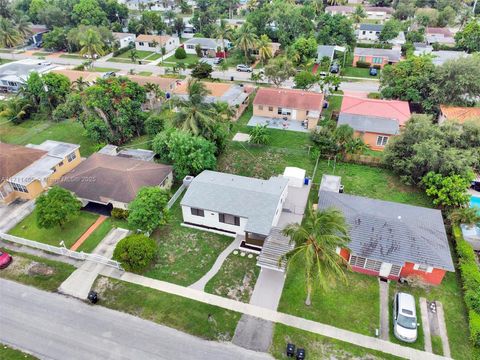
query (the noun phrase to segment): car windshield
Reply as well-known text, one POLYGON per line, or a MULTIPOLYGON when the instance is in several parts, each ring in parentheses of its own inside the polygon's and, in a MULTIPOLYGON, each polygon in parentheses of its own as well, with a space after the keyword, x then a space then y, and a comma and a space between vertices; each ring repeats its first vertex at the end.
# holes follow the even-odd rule
POLYGON ((417 324, 416 322, 416 318, 403 315, 404 314, 400 314, 398 315, 397 324, 407 329, 416 329, 417 324))

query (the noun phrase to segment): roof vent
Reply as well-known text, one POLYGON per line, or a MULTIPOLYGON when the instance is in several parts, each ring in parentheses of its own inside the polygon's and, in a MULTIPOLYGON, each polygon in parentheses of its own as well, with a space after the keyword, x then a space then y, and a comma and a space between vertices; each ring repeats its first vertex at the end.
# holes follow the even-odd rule
POLYGON ((402 217, 400 215, 396 218, 399 220, 402 220, 402 217))
POLYGON ((190 176, 188 175, 184 177, 183 182, 183 184, 187 189, 193 180, 194 178, 194 176, 190 176))

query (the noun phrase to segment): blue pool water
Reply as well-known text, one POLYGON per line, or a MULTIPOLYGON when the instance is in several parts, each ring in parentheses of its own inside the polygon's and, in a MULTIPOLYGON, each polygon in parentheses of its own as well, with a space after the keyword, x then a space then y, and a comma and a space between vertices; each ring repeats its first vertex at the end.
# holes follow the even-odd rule
POLYGON ((471 197, 470 202, 470 206, 471 208, 476 207, 479 209, 478 211, 480 212, 480 197, 472 196, 471 197))

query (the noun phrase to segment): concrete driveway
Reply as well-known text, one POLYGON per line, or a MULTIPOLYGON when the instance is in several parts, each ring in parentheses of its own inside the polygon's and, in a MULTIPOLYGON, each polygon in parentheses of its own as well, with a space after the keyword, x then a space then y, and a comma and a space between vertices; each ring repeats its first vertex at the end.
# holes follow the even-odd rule
POLYGON ((0 204, 0 232, 6 233, 16 226, 16 225, 33 211, 35 204, 34 200, 24 202, 15 202, 9 205, 0 204))

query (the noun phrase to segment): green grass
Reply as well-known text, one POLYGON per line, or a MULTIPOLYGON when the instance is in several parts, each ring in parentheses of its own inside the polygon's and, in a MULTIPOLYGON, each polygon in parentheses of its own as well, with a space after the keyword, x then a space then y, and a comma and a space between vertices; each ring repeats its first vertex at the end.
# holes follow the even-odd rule
MULTIPOLYGON (((143 60, 152 55, 156 53, 148 51, 142 50, 136 50, 135 53, 138 60, 143 60)), ((117 56, 110 59, 109 60, 115 61, 118 59, 126 60, 131 63, 130 56, 132 50, 129 50, 117 56)))
POLYGON ((2 58, 0 58, 0 65, 3 64, 9 63, 15 61, 15 60, 6 59, 2 58))
POLYGON ((432 349, 433 353, 438 355, 442 355, 443 357, 443 346, 442 342, 441 337, 437 335, 433 335, 432 337, 431 335, 432 349))
POLYGON ((73 54, 63 54, 59 56, 61 57, 59 58, 64 58, 77 59, 81 59, 86 61, 89 59, 82 57, 84 56, 73 54))
POLYGON ((116 68, 100 67, 93 67, 89 69, 91 70, 89 71, 98 72, 116 72, 121 70, 116 68))
POLYGON ((2 344, 0 344, 0 360, 36 360, 37 358, 31 355, 25 353, 19 350, 14 349, 2 344))
MULTIPOLYGON (((107 62, 121 63, 132 64, 133 64, 131 60, 130 59, 126 59, 114 57, 107 60, 107 62)), ((136 64, 138 61, 137 59, 137 61, 136 64)))
POLYGON ((102 240, 108 233, 108 232, 114 228, 122 228, 132 230, 129 226, 126 220, 120 220, 110 217, 104 221, 85 241, 76 251, 82 251, 87 253, 91 253, 102 240))
POLYGON ((369 74, 369 70, 368 68, 348 67, 344 67, 341 71, 341 76, 356 77, 367 78, 373 80, 378 80, 380 76, 381 70, 378 70, 378 75, 376 76, 372 76, 369 74))
POLYGON ((329 103, 329 107, 327 109, 323 109, 322 113, 322 117, 323 117, 328 120, 331 119, 332 114, 333 110, 339 112, 342 104, 343 98, 343 96, 329 96, 327 99, 329 103))
POLYGON ((145 60, 152 61, 154 61, 162 57, 162 54, 160 53, 153 53, 150 55, 143 59, 145 60))
POLYGON ((280 324, 275 324, 273 342, 269 352, 277 359, 290 359, 285 354, 285 350, 287 343, 293 343, 298 347, 305 348, 307 359, 331 359, 346 360, 350 359, 363 360, 397 360, 401 358, 388 354, 365 348, 341 341, 280 324))
POLYGON ((171 208, 170 215, 170 219, 168 224, 161 227, 151 235, 158 242, 158 252, 156 262, 143 274, 146 276, 175 283, 181 285, 190 285, 197 281, 210 269, 220 253, 234 240, 232 238, 205 231, 193 229, 187 227, 181 226, 183 219, 179 201, 171 208))
POLYGON ((199 58, 197 55, 191 54, 187 54, 187 57, 184 59, 178 59, 173 55, 169 57, 164 60, 164 65, 168 65, 168 63, 183 63, 188 66, 189 65, 198 62, 199 58))
POLYGON ((226 259, 218 273, 206 284, 205 291, 209 293, 248 303, 252 294, 256 282, 261 268, 256 265, 257 260, 255 255, 248 259, 248 254, 242 253, 246 255, 241 257, 241 253, 239 250, 237 254, 231 253, 226 259))
POLYGON ((138 75, 143 76, 151 76, 152 74, 152 72, 146 71, 142 71, 138 73, 138 75))
POLYGON ((59 243, 63 240, 67 248, 70 248, 76 241, 95 221, 99 217, 97 215, 83 211, 80 211, 79 216, 68 223, 65 224, 63 228, 57 227, 50 229, 45 229, 37 227, 36 218, 37 210, 35 209, 32 213, 25 218, 12 229, 9 233, 13 235, 40 242, 55 246, 59 246, 59 243))
MULTIPOLYGON (((88 156, 94 152, 99 146, 87 136, 83 127, 80 122, 71 120, 58 122, 43 120, 29 120, 17 125, 10 123, 3 123, 0 127, 0 141, 22 145, 30 143, 39 144, 48 139, 53 140, 68 142, 80 145, 80 151, 83 156, 88 156)), ((0 117, 0 123, 4 120, 0 117)))
POLYGON ((137 285, 103 277, 99 277, 92 288, 99 293, 100 300, 99 304, 103 306, 131 314, 209 340, 228 341, 232 339, 240 314, 235 312, 174 295, 137 285))
POLYGON ((60 262, 46 259, 27 254, 19 253, 8 250, 6 251, 13 257, 13 261, 7 268, 0 271, 0 278, 8 279, 44 290, 49 291, 56 291, 62 282, 68 278, 75 269, 74 266, 60 262))
MULTIPOLYGON (((476 360, 480 359, 480 349, 473 347, 469 339, 468 320, 461 287, 456 273, 448 272, 443 280, 441 285, 428 287, 426 289, 393 283, 390 284, 390 294, 392 299, 395 291, 403 291, 413 295, 418 303, 420 297, 424 297, 429 301, 440 301, 443 305, 447 330, 452 357, 455 359, 470 360, 476 360)), ((406 343, 402 343, 402 345, 418 348, 423 344, 423 334, 420 330, 419 339, 416 343, 410 345, 406 343)), ((418 320, 421 322, 421 318, 417 309, 418 320)), ((398 340, 390 338, 395 342, 398 340)))
POLYGON ((374 336, 375 329, 379 328, 379 287, 377 278, 352 272, 347 272, 348 284, 343 283, 339 280, 331 283, 330 288, 323 290, 318 288, 314 290, 310 307, 305 305, 306 293, 304 271, 300 260, 291 264, 288 272, 278 310, 287 313, 370 336, 374 336))

